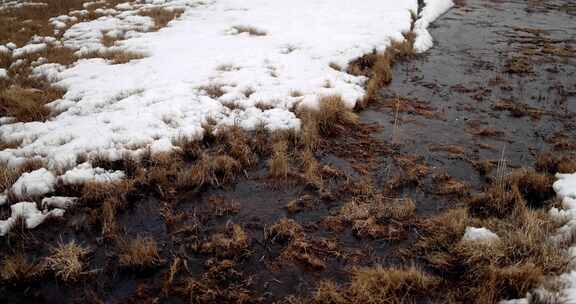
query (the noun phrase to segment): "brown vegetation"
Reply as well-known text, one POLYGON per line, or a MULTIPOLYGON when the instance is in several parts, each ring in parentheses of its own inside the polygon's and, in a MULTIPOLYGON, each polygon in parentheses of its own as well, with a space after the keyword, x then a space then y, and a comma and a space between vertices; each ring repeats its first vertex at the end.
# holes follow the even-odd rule
POLYGON ((149 8, 143 9, 138 12, 140 16, 146 16, 151 17, 154 21, 155 26, 155 30, 158 30, 162 28, 167 26, 169 22, 179 17, 184 11, 183 9, 168 9, 160 7, 149 8))
POLYGON ((118 256, 120 266, 136 269, 143 269, 155 266, 161 263, 162 260, 159 254, 156 241, 150 237, 143 237, 139 235, 135 238, 131 239, 123 239, 119 241, 119 246, 120 252, 118 256))
POLYGON ((22 254, 16 254, 4 257, 1 265, 0 272, 0 278, 5 282, 15 283, 20 283, 32 280, 40 274, 42 270, 42 266, 37 263, 33 263, 29 262, 27 258, 22 254))
POLYGON ((317 289, 311 302, 321 304, 336 303, 340 304, 359 303, 367 303, 380 304, 389 303, 393 304, 406 303, 416 303, 418 299, 422 299, 430 296, 439 285, 439 280, 433 276, 424 272, 416 267, 404 267, 406 268, 394 267, 386 268, 380 265, 370 267, 356 268, 352 270, 352 280, 348 287, 344 288, 338 288, 334 283, 328 282, 322 282, 317 289))
POLYGON ((89 250, 76 243, 75 240, 67 243, 61 243, 52 250, 52 255, 46 258, 47 267, 54 272, 55 276, 65 282, 77 281, 84 272, 85 266, 83 260, 89 252, 89 250))

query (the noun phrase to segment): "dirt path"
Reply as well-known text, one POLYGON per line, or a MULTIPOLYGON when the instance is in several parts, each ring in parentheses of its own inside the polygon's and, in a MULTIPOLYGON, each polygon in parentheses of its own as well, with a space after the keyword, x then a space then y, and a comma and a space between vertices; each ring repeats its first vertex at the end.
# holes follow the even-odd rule
MULTIPOLYGON (((485 186, 502 157, 511 168, 533 165, 535 156, 543 152, 566 153, 576 150, 574 113, 576 109, 576 21, 576 7, 568 1, 503 1, 461 0, 456 7, 436 22, 432 31, 436 46, 422 56, 394 65, 393 82, 381 92, 383 97, 359 113, 361 124, 341 130, 341 135, 323 139, 317 153, 322 186, 301 182, 301 172, 279 184, 268 177, 268 163, 263 159, 232 186, 178 194, 169 203, 161 198, 141 197, 133 198, 130 205, 116 214, 120 233, 127 240, 139 235, 151 236, 156 240, 162 260, 159 266, 137 271, 121 269, 117 256, 120 246, 103 238, 100 226, 92 227, 84 209, 73 210, 62 225, 49 225, 49 229, 23 233, 26 242, 7 241, 4 254, 21 250, 32 259, 48 255, 57 242, 74 240, 91 248, 88 279, 72 284, 63 284, 48 275, 25 286, 0 284, 0 303, 56 303, 101 300, 105 303, 155 301, 166 303, 255 302, 271 303, 292 296, 311 295, 320 281, 326 278, 340 283, 349 281, 351 268, 376 264, 393 265, 403 263, 398 252, 411 246, 417 237, 421 221, 445 209, 462 205, 464 199, 485 186), (392 200, 411 216, 400 221, 393 217, 385 224, 369 223, 369 214, 350 220, 351 200, 371 199, 375 188, 379 198, 392 200)), ((291 156, 293 166, 301 162, 299 153, 291 156)))

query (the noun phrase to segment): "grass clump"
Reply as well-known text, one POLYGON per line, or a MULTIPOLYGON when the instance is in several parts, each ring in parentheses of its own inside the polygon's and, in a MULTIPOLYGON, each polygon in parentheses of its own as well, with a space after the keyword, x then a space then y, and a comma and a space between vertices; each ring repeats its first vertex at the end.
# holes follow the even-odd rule
POLYGON ((89 250, 76 243, 75 240, 67 243, 61 243, 52 250, 52 255, 46 258, 47 267, 53 271, 58 279, 60 279, 65 282, 70 282, 78 280, 83 273, 84 267, 83 259, 89 254, 89 250))
POLYGON ((109 48, 104 50, 100 50, 84 53, 80 57, 80 59, 100 58, 104 59, 108 61, 112 64, 124 64, 134 60, 142 59, 146 57, 144 54, 137 52, 115 48, 109 48))
POLYGON ((384 267, 380 265, 371 267, 353 268, 351 282, 347 288, 340 288, 331 282, 321 282, 317 288, 311 303, 330 303, 337 304, 360 303, 380 304, 409 303, 416 303, 417 300, 425 298, 436 291, 433 289, 439 286, 439 280, 435 277, 415 267, 384 267))
POLYGON ((305 110, 301 115, 304 119, 304 126, 305 130, 303 134, 303 138, 306 145, 311 147, 315 147, 317 141, 316 136, 318 133, 323 136, 333 136, 338 135, 344 132, 346 127, 352 126, 358 124, 358 119, 357 115, 347 108, 344 102, 340 96, 325 96, 319 100, 319 108, 317 111, 311 110, 305 110))
POLYGON ((269 173, 270 176, 277 179, 286 180, 290 172, 290 163, 288 153, 288 144, 286 140, 280 140, 273 144, 273 149, 272 158, 268 161, 269 173))
POLYGON ((168 9, 160 7, 153 7, 151 8, 147 8, 139 11, 139 15, 143 16, 147 16, 153 19, 155 25, 153 30, 158 30, 162 28, 167 26, 169 22, 179 17, 185 11, 182 9, 168 9))
POLYGON ((0 269, 0 277, 4 282, 17 283, 26 282, 31 280, 38 276, 42 270, 40 265, 35 263, 30 263, 23 254, 17 254, 13 255, 4 257, 0 269))
POLYGON ((45 91, 31 88, 25 88, 18 86, 13 86, 0 93, 0 111, 3 115, 1 116, 8 116, 16 118, 17 121, 25 122, 36 121, 43 121, 47 119, 50 114, 50 110, 44 105, 47 103, 59 97, 63 96, 63 91, 54 88, 49 91, 45 91))
POLYGON ((156 241, 150 237, 143 237, 139 235, 134 239, 127 240, 125 239, 121 240, 119 244, 120 252, 118 256, 120 266, 136 269, 146 269, 160 264, 162 260, 159 254, 156 241))
POLYGON ((250 242, 248 235, 240 225, 237 224, 227 225, 227 226, 224 232, 220 233, 216 233, 212 235, 210 240, 202 244, 201 249, 202 252, 213 253, 220 257, 233 257, 241 255, 246 250, 249 248, 250 242))

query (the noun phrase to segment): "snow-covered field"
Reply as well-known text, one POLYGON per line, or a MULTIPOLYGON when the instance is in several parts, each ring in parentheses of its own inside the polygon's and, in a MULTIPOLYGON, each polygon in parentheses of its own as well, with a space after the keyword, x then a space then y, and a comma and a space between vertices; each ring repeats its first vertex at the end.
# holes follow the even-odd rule
MULTIPOLYGON (((36 62, 35 73, 48 76, 50 80, 68 90, 64 97, 49 104, 54 113, 60 113, 44 122, 19 123, 8 117, 0 118, 0 140, 7 142, 21 142, 20 147, 0 151, 0 161, 15 167, 30 159, 46 160, 48 171, 34 172, 20 178, 11 190, 22 194, 49 195, 55 183, 79 171, 108 174, 85 163, 76 168, 78 156, 104 155, 112 159, 118 158, 124 153, 140 154, 148 148, 155 152, 174 150, 172 141, 178 137, 201 138, 203 133, 202 125, 209 118, 221 125, 237 124, 249 130, 262 123, 269 129, 298 129, 301 123, 293 111, 301 107, 315 107, 322 96, 340 95, 348 106, 352 107, 364 96, 366 77, 349 75, 345 71, 349 62, 373 50, 382 51, 394 40, 404 40, 402 33, 411 29, 411 14, 418 10, 417 0, 396 1, 308 0, 279 1, 261 0, 246 1, 232 0, 148 0, 123 3, 100 13, 106 15, 95 20, 67 25, 76 21, 86 11, 74 11, 68 16, 56 16, 51 20, 55 34, 62 34, 62 38, 36 37, 26 46, 0 45, 0 51, 10 53, 14 58, 42 50, 52 43, 76 49, 78 54, 107 50, 102 43, 103 35, 124 39, 112 48, 144 53, 147 57, 122 64, 113 64, 101 58, 81 59, 71 66, 36 62), (151 18, 139 15, 138 10, 157 8, 185 10, 182 16, 157 32, 148 32, 155 25, 151 18), (76 170, 57 177, 53 172, 59 171, 76 170)), ((426 29, 431 22, 452 6, 451 0, 428 0, 415 26, 417 50, 421 52, 432 46, 432 40, 426 29)), ((19 207, 13 210, 13 215, 24 213, 19 207)), ((5 201, 6 192, 0 199, 0 204, 5 201)), ((0 225, 12 225, 6 221, 0 221, 0 225)), ((7 229, 0 229, 0 234, 6 233, 7 229)))

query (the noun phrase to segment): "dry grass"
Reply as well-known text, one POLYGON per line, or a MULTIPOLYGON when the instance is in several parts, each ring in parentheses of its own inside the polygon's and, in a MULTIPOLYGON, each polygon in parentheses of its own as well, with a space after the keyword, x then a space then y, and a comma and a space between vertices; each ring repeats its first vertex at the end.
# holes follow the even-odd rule
POLYGON ((125 201, 127 196, 135 190, 135 186, 133 181, 128 180, 109 182, 103 183, 93 182, 89 182, 82 185, 74 191, 79 194, 79 202, 88 205, 98 205, 98 206, 107 200, 113 199, 117 199, 120 201, 125 201))
MULTIPOLYGON (((475 303, 494 303, 504 299, 523 298, 527 293, 540 286, 546 275, 560 274, 567 269, 569 259, 565 252, 549 239, 557 226, 545 210, 534 210, 522 205, 523 200, 513 200, 512 206, 506 206, 507 212, 489 214, 496 217, 471 217, 474 213, 462 208, 447 211, 433 218, 424 221, 419 232, 419 238, 411 250, 411 256, 415 257, 442 280, 443 293, 436 296, 451 302, 460 302, 475 298, 475 303), (500 242, 487 244, 483 243, 461 241, 464 231, 467 226, 480 227, 487 227, 499 236, 500 242)), ((515 181, 533 178, 523 173, 513 173, 515 181)), ((515 196, 522 197, 521 192, 506 197, 515 196)), ((526 180, 518 183, 525 184, 526 180)))
POLYGON ((358 108, 363 108, 370 102, 376 99, 379 90, 390 83, 392 79, 392 66, 396 61, 408 59, 415 56, 415 52, 413 45, 415 37, 415 33, 405 33, 405 40, 401 42, 397 41, 392 42, 385 52, 381 53, 374 52, 363 56, 353 61, 349 64, 348 73, 355 75, 362 75, 370 77, 366 87, 366 96, 363 101, 358 103, 358 108))
POLYGON ((1 193, 10 188, 16 181, 19 177, 20 175, 18 171, 18 170, 11 168, 4 164, 0 164, 0 193, 1 193))
POLYGON ((30 263, 23 254, 16 254, 4 257, 1 265, 0 272, 0 277, 4 282, 17 283, 30 281, 39 275, 43 267, 36 263, 30 263))
POLYGON ((269 171, 269 175, 274 178, 282 180, 286 180, 290 172, 290 163, 288 153, 288 143, 284 140, 280 140, 273 144, 273 153, 272 157, 268 162, 269 171))
POLYGON ((250 140, 248 136, 244 130, 237 126, 233 126, 222 129, 218 134, 219 142, 223 143, 223 147, 220 148, 220 152, 224 154, 225 153, 237 160, 244 167, 249 167, 253 166, 256 162, 256 156, 252 150, 250 140))
POLYGON ((346 128, 358 124, 358 116, 347 107, 340 96, 327 96, 320 99, 319 104, 319 108, 317 111, 311 110, 306 110, 298 115, 304 119, 304 131, 302 137, 305 145, 312 148, 315 148, 317 144, 317 134, 324 136, 333 136, 341 134, 346 128))
POLYGON ((208 96, 213 99, 217 99, 227 93, 223 90, 224 84, 217 84, 213 83, 211 84, 199 87, 199 88, 202 92, 208 96))
POLYGON ((533 71, 533 67, 528 58, 526 57, 519 56, 515 56, 508 59, 508 61, 506 64, 505 71, 509 73, 514 73, 521 74, 532 73, 533 71))
POLYGON ((201 252, 213 253, 220 257, 233 257, 241 255, 249 248, 250 240, 247 234, 241 226, 237 224, 229 224, 223 233, 216 233, 211 236, 210 240, 201 245, 201 252))
POLYGON ((9 116, 14 117, 19 121, 23 122, 36 121, 42 121, 48 118, 50 114, 50 110, 45 105, 45 104, 63 96, 64 91, 55 87, 51 87, 46 90, 40 90, 32 88, 25 88, 17 86, 12 86, 0 92, 0 113, 4 116, 9 116))
POLYGON ((72 10, 82 9, 82 4, 88 1, 82 0, 51 0, 48 5, 36 6, 25 6, 18 8, 11 8, 0 10, 0 44, 5 44, 9 42, 13 42, 20 46, 29 41, 34 35, 43 36, 49 36, 53 35, 53 27, 49 22, 49 18, 65 14, 72 10))
POLYGON ((146 57, 145 54, 137 52, 126 50, 114 48, 110 49, 111 48, 107 49, 83 53, 78 59, 83 59, 100 58, 104 59, 108 61, 112 64, 125 64, 133 60, 141 59, 146 57))
POLYGON ((304 234, 303 229, 297 222, 292 219, 283 218, 273 225, 265 229, 265 239, 271 242, 278 242, 282 243, 302 238, 304 234))
POLYGON ((131 239, 123 239, 119 241, 119 251, 118 257, 120 266, 135 269, 144 269, 156 266, 163 262, 159 254, 156 241, 150 237, 143 237, 139 235, 135 238, 131 239))
POLYGON ((155 7, 151 8, 147 8, 139 11, 139 15, 151 17, 154 21, 155 26, 154 27, 155 30, 158 30, 162 28, 167 26, 169 22, 179 17, 185 11, 182 9, 168 9, 160 7, 155 7))
POLYGON ((266 36, 267 34, 266 32, 251 26, 247 26, 239 25, 232 27, 232 30, 237 34, 239 34, 246 33, 251 36, 266 36))
POLYGON ((216 216, 222 216, 234 214, 238 213, 240 210, 240 203, 234 200, 228 200, 221 196, 213 196, 208 199, 209 209, 210 207, 210 213, 216 216))
POLYGON ((315 157, 312 151, 306 149, 301 153, 300 157, 303 169, 302 178, 308 186, 314 187, 316 189, 323 189, 323 178, 321 174, 320 164, 315 157))
POLYGON ((576 172, 576 159, 573 155, 569 155, 559 156, 556 154, 546 153, 537 155, 536 160, 535 169, 541 172, 550 174, 561 173, 571 173, 576 172))
POLYGON ((83 260, 88 254, 89 250, 76 243, 74 240, 68 243, 61 243, 52 250, 52 254, 46 258, 47 267, 55 273, 56 277, 65 282, 70 282, 78 280, 83 273, 85 266, 83 260))
POLYGON ((178 175, 178 184, 183 185, 188 185, 187 189, 192 185, 200 187, 206 185, 219 186, 225 184, 230 183, 240 171, 241 167, 240 163, 236 160, 226 155, 219 155, 212 157, 204 154, 192 167, 187 173, 187 182, 183 182, 182 176, 178 175))
POLYGON ((394 267, 386 268, 380 265, 370 267, 356 268, 352 270, 352 280, 347 288, 338 288, 334 283, 328 282, 322 282, 317 289, 311 302, 321 304, 327 303, 338 304, 361 303, 379 304, 412 303, 416 303, 418 299, 422 299, 435 292, 433 289, 439 286, 439 280, 415 267, 410 267, 400 268, 394 267))
POLYGON ((469 207, 472 214, 479 217, 488 217, 492 216, 500 218, 504 218, 515 212, 522 212, 526 207, 539 208, 544 207, 548 199, 552 198, 554 194, 552 187, 553 178, 547 175, 524 169, 520 169, 501 177, 496 180, 480 195, 473 198, 469 201, 469 207))

